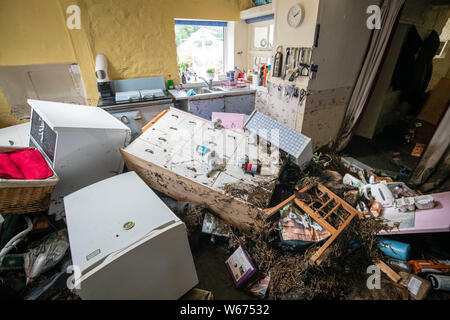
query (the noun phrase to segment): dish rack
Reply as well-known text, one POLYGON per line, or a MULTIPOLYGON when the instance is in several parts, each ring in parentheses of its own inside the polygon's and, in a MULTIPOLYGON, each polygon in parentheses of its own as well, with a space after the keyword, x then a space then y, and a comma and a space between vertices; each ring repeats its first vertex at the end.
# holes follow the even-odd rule
POLYGON ((227 89, 227 90, 242 89, 246 89, 250 87, 251 82, 247 80, 243 79, 226 79, 228 80, 221 81, 221 86, 227 89))

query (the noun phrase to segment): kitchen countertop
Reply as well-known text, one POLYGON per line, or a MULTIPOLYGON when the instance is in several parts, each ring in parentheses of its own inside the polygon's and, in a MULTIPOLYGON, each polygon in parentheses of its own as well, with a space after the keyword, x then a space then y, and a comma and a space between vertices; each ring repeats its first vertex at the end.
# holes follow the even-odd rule
MULTIPOLYGON (((211 93, 203 94, 199 94, 192 96, 187 96, 185 89, 187 90, 192 89, 192 87, 188 88, 184 88, 181 90, 168 90, 175 100, 193 100, 208 99, 219 98, 227 96, 240 95, 256 93, 257 89, 256 87, 250 86, 250 88, 229 90, 223 89, 226 91, 220 91, 211 93)), ((205 85, 201 87, 206 87, 205 85)))

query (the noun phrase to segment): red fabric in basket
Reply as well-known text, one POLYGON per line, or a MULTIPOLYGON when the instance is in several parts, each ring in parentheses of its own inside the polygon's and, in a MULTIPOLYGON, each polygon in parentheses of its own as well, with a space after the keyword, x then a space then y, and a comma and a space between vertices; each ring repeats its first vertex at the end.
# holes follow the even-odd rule
POLYGON ((16 165, 12 162, 7 153, 0 153, 0 178, 9 179, 24 179, 24 175, 23 174, 16 165))
POLYGON ((34 180, 45 179, 53 176, 53 172, 41 154, 37 149, 31 148, 11 153, 9 155, 10 158, 23 174, 26 180, 34 180))

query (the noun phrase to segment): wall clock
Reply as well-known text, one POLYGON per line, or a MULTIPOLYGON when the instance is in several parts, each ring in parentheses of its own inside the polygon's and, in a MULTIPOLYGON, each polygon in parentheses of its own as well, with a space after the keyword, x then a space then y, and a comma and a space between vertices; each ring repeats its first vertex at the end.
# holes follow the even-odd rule
POLYGON ((304 15, 304 11, 303 7, 299 4, 295 4, 289 9, 287 19, 288 25, 293 28, 297 28, 302 22, 304 15))

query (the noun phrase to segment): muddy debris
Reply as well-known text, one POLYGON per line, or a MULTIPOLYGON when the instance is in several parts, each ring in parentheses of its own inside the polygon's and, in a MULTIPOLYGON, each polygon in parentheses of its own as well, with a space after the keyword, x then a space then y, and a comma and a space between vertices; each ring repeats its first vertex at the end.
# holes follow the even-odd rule
POLYGON ((239 182, 235 182, 233 183, 228 183, 224 185, 224 189, 225 193, 235 198, 238 198, 243 200, 258 208, 263 208, 267 207, 270 191, 266 189, 264 183, 257 186, 243 183, 239 182))
MULTIPOLYGON (((320 243, 292 252, 283 250, 280 242, 279 215, 275 214, 269 219, 263 216, 256 217, 252 230, 245 233, 230 226, 230 240, 225 245, 231 254, 236 247, 240 245, 244 247, 251 257, 260 273, 266 275, 270 274, 271 278, 268 291, 264 299, 351 299, 354 295, 355 288, 359 288, 366 283, 368 266, 381 259, 383 253, 378 249, 376 236, 379 231, 393 229, 386 224, 384 220, 372 217, 360 219, 356 216, 331 245, 326 252, 328 257, 318 266, 310 262, 310 258, 322 244, 320 243)), ((359 199, 358 191, 347 187, 342 184, 342 177, 347 171, 342 165, 339 157, 333 154, 317 155, 310 166, 303 171, 294 165, 287 163, 285 169, 281 174, 269 206, 274 206, 295 193, 298 199, 308 204, 317 200, 317 195, 313 192, 297 192, 303 188, 311 184, 325 183, 327 187, 353 206, 359 199)), ((226 192, 234 196, 243 197, 256 206, 263 208, 268 205, 258 201, 258 196, 259 189, 255 188, 251 190, 235 185, 226 185, 226 192)), ((188 219, 186 223, 190 232, 201 231, 201 225, 203 218, 203 211, 196 208, 195 212, 187 213, 188 219)), ((332 225, 339 225, 346 219, 349 214, 346 210, 338 210, 329 221, 332 225)), ((398 289, 392 288, 392 298, 398 298, 401 294, 398 289)))

